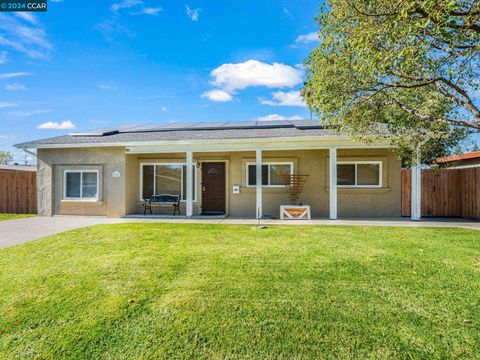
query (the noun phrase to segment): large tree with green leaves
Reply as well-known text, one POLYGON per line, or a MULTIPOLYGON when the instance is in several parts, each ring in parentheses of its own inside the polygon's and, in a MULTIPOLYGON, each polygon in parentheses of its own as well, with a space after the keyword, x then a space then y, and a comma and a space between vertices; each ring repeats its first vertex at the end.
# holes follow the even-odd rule
POLYGON ((405 150, 420 149, 425 156, 429 151, 433 155, 458 139, 462 134, 480 132, 480 112, 478 103, 480 83, 480 0, 425 0, 421 1, 383 0, 329 0, 322 8, 318 17, 320 45, 310 55, 306 62, 307 77, 303 95, 310 108, 324 121, 340 125, 355 136, 375 135, 385 136, 383 123, 388 126, 389 136, 405 150))
POLYGON ((11 160, 12 162, 13 158, 10 152, 6 151, 0 151, 0 164, 8 164, 11 160))

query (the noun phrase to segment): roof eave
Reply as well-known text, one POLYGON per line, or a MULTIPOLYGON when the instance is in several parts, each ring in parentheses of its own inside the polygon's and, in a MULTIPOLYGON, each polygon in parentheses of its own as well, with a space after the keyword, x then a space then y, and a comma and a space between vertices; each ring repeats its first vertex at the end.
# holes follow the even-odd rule
POLYGON ((201 140, 172 140, 150 141, 98 143, 93 142, 89 143, 51 144, 44 144, 26 143, 14 145, 16 147, 22 149, 54 149, 77 148, 106 147, 123 147, 127 148, 140 147, 168 147, 175 146, 179 151, 192 148, 196 148, 221 147, 235 145, 246 146, 250 148, 261 147, 275 144, 277 147, 283 144, 291 146, 297 145, 301 147, 303 145, 319 142, 319 148, 325 147, 344 146, 351 145, 354 147, 364 146, 365 147, 394 147, 389 141, 377 141, 370 144, 356 142, 350 137, 343 135, 328 135, 324 136, 279 137, 263 138, 222 139, 222 140, 215 139, 201 140))

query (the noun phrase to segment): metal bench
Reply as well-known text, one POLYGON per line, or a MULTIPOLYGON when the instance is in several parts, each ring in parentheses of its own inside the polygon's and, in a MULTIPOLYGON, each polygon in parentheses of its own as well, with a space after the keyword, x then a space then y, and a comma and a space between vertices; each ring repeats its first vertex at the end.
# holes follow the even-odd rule
POLYGON ((157 195, 152 195, 150 199, 146 199, 144 202, 144 214, 145 216, 148 209, 152 215, 152 207, 166 207, 173 206, 174 211, 173 215, 175 216, 177 211, 180 216, 180 195, 162 194, 157 195))

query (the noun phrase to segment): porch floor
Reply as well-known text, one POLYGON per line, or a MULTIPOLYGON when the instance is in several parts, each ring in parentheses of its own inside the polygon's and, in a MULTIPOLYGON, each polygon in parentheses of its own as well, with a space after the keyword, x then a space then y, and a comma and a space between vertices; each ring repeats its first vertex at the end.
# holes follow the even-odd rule
POLYGON ((187 223, 198 224, 221 224, 244 225, 342 225, 371 226, 389 226, 412 227, 454 227, 480 230, 480 222, 458 218, 424 218, 420 221, 412 221, 407 217, 381 218, 368 218, 364 217, 358 218, 343 218, 336 220, 331 220, 327 218, 320 218, 309 220, 293 220, 263 219, 259 221, 251 218, 243 218, 224 216, 194 216, 189 219, 185 216, 147 215, 128 215, 123 219, 128 220, 143 222, 187 223))

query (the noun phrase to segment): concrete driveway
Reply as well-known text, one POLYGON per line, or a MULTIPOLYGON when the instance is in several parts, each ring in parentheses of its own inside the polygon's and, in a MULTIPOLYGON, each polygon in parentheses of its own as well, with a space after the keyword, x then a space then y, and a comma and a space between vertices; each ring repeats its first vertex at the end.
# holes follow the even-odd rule
POLYGON ((101 224, 121 223, 122 219, 114 219, 102 217, 78 217, 70 216, 68 217, 37 217, 0 221, 0 248, 9 247, 52 235, 62 232, 78 228, 101 224))

